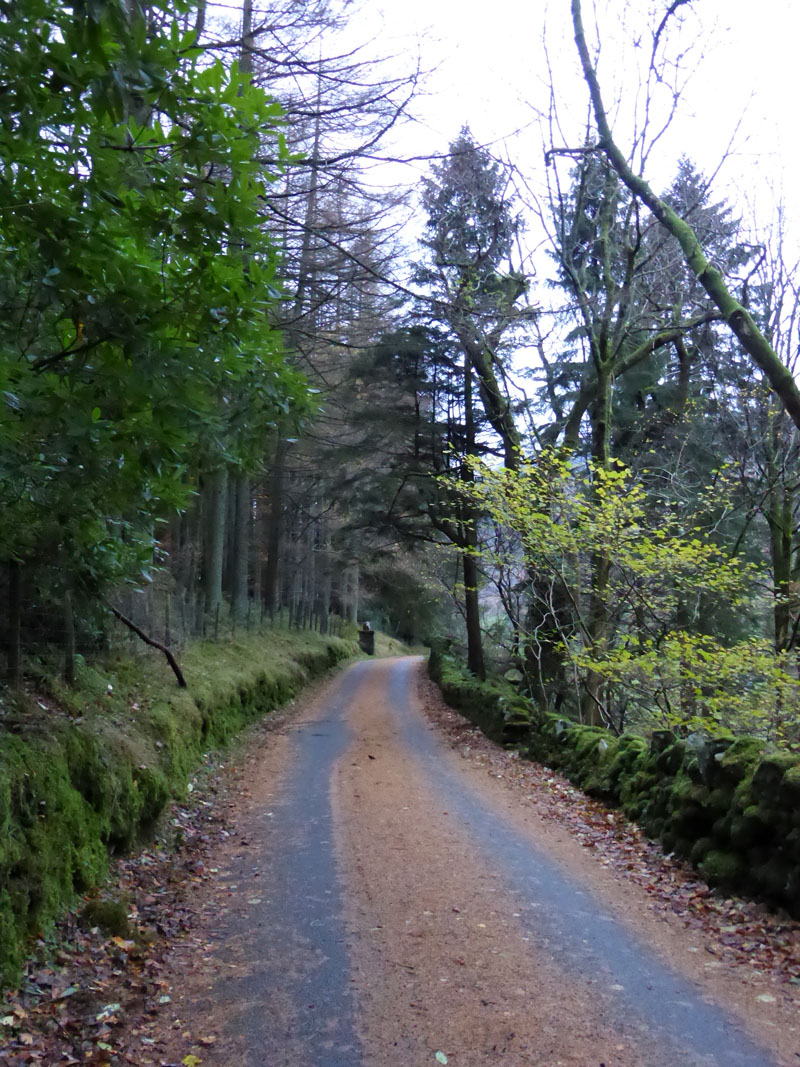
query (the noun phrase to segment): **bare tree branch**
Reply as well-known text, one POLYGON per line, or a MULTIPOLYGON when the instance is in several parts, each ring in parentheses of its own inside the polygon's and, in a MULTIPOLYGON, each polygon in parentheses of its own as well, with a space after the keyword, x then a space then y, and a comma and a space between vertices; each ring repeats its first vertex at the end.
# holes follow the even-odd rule
POLYGON ((707 260, 694 229, 654 192, 647 181, 633 171, 613 137, 605 109, 597 75, 587 47, 583 26, 580 0, 571 0, 574 35, 584 77, 590 93, 599 139, 598 144, 621 179, 631 192, 642 200, 662 225, 679 243, 687 264, 714 303, 752 361, 762 371, 796 425, 800 429, 800 391, 791 373, 778 356, 747 310, 731 293, 720 270, 707 260))

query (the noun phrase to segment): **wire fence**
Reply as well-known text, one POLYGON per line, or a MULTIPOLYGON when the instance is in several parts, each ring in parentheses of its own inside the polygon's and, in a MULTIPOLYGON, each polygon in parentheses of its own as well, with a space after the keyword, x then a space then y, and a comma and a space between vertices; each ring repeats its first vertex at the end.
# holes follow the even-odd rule
MULTIPOLYGON (((29 591, 20 596, 15 626, 6 611, 0 621, 0 641, 6 653, 4 665, 0 658, 0 679, 16 681, 24 674, 59 672, 66 658, 78 654, 88 660, 109 653, 118 653, 131 658, 153 654, 136 630, 157 644, 178 654, 192 641, 203 640, 229 642, 246 635, 266 635, 275 627, 311 630, 336 636, 354 636, 355 626, 333 613, 300 614, 286 609, 270 613, 263 602, 251 596, 244 609, 237 612, 228 600, 222 600, 211 611, 207 610, 202 592, 182 589, 167 573, 143 588, 122 590, 107 601, 76 599, 54 604, 52 597, 29 591)), ((0 580, 0 602, 7 602, 7 589, 0 580)))

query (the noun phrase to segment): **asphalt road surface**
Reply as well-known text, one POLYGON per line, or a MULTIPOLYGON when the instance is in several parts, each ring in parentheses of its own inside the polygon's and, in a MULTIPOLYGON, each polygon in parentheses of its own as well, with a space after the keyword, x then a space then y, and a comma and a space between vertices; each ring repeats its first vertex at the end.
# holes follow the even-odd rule
POLYGON ((636 894, 569 846, 450 750, 426 721, 415 695, 419 660, 360 662, 337 677, 291 718, 254 763, 237 830, 218 862, 195 957, 183 953, 184 978, 179 1008, 186 1033, 216 1035, 202 1053, 202 1063, 265 1067, 412 1067, 505 1065, 651 1067, 676 1064, 733 1067, 800 1064, 800 1042, 790 1017, 765 1017, 750 992, 718 972, 707 981, 685 949, 685 931, 662 929, 636 894))

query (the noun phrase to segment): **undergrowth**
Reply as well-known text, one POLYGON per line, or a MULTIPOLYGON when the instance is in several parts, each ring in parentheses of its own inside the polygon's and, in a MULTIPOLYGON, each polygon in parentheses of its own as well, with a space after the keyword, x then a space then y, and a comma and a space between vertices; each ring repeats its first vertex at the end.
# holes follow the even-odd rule
POLYGON ((275 629, 262 636, 244 635, 229 643, 198 642, 185 650, 180 660, 189 688, 180 690, 169 667, 160 658, 111 656, 100 662, 78 664, 76 685, 70 689, 43 669, 32 675, 21 693, 0 692, 0 986, 16 981, 29 938, 47 928, 66 906, 105 877, 109 856, 145 839, 170 797, 181 797, 203 752, 228 742, 244 725, 285 702, 312 678, 356 653, 352 642, 313 633, 275 629))

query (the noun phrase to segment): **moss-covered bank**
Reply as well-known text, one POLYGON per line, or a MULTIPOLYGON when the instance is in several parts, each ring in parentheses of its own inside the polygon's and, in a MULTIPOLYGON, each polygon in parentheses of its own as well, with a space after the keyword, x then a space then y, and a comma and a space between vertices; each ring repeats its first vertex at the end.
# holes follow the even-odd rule
POLYGON ((527 757, 559 770, 586 793, 621 809, 667 850, 688 859, 707 882, 779 905, 800 919, 800 759, 789 753, 776 752, 754 738, 711 738, 698 734, 682 739, 667 731, 656 732, 649 741, 631 733, 617 737, 602 728, 581 725, 555 714, 543 714, 503 685, 481 683, 464 672, 437 648, 429 659, 429 672, 450 705, 463 713, 493 740, 515 744, 527 757))
POLYGON ((29 937, 47 926, 80 893, 99 882, 106 874, 109 854, 125 849, 147 835, 170 797, 182 795, 203 751, 228 741, 241 727, 288 700, 311 679, 356 652, 353 643, 320 635, 275 630, 262 637, 245 637, 232 644, 197 643, 185 652, 181 662, 190 687, 180 691, 170 670, 158 659, 115 660, 100 668, 81 665, 76 689, 66 690, 45 680, 24 697, 0 696, 0 985, 15 982, 29 937))

